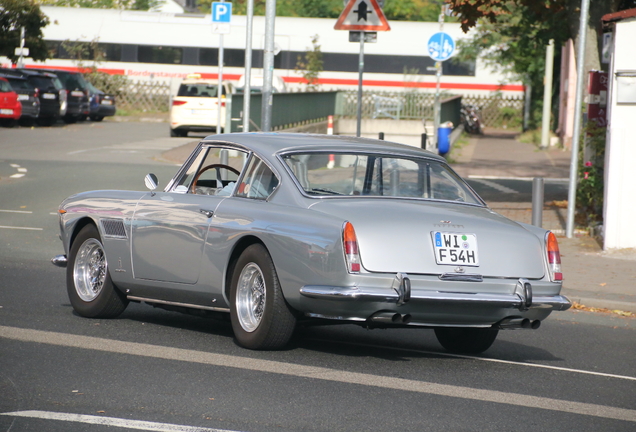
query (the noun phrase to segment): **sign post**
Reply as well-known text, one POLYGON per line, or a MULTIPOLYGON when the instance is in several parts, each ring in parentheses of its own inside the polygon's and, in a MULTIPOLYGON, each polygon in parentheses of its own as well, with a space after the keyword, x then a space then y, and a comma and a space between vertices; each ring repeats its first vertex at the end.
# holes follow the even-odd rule
POLYGON ((223 40, 223 35, 230 33, 230 25, 232 13, 232 3, 228 2, 212 2, 212 22, 213 24, 212 31, 219 34, 218 65, 218 76, 217 99, 217 120, 216 133, 219 134, 221 130, 221 113, 222 101, 221 103, 223 80, 223 59, 224 55, 223 40))
MULTIPOLYGON (((360 138, 361 132, 362 102, 362 93, 364 62, 364 47, 365 39, 367 39, 366 32, 389 31, 390 27, 382 10, 379 5, 377 0, 349 0, 334 27, 335 30, 347 30, 359 32, 360 53, 359 54, 359 78, 357 104, 357 119, 356 136, 360 138)), ((350 40, 352 40, 351 32, 350 34, 350 40)))
POLYGON ((428 55, 435 61, 436 79, 436 87, 434 107, 434 141, 436 148, 438 145, 438 131, 441 122, 440 95, 440 84, 442 72, 442 62, 450 58, 454 52, 455 48, 455 43, 452 37, 443 31, 444 17, 443 9, 439 16, 440 31, 430 37, 427 46, 428 55))

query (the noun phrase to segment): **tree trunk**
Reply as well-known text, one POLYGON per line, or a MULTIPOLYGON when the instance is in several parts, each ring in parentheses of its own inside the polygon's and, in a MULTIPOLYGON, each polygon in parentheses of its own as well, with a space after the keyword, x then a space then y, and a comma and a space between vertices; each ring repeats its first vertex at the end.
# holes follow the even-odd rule
MULTIPOLYGON (((617 11, 619 5, 621 0, 590 0, 588 22, 586 28, 586 44, 584 52, 585 59, 584 68, 585 74, 591 70, 602 70, 603 67, 600 62, 602 51, 602 26, 601 19, 603 15, 617 11)), ((580 37, 579 33, 581 6, 583 0, 569 0, 568 7, 568 22, 570 30, 575 46, 575 57, 578 56, 579 44, 580 37)), ((576 61, 579 61, 577 57, 576 61)))

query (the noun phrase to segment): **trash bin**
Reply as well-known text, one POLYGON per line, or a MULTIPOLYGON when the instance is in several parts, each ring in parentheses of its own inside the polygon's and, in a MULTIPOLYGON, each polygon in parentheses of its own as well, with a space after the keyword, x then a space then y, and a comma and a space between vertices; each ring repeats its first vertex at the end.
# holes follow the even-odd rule
POLYGON ((450 135, 452 131, 453 127, 452 122, 446 122, 441 124, 438 130, 438 152, 440 155, 444 155, 450 151, 450 135))

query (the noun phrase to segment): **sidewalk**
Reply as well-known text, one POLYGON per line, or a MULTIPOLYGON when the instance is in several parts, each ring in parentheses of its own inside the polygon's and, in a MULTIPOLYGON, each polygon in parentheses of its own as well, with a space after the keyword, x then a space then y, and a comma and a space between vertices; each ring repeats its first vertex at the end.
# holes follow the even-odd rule
MULTIPOLYGON (((557 234, 560 247, 564 280, 562 292, 572 300, 589 307, 626 311, 636 313, 636 250, 630 249, 609 252, 603 251, 595 240, 580 232, 570 239, 564 237, 567 214, 567 203, 560 202, 544 204, 543 217, 543 227, 551 230, 557 234)), ((514 138, 516 134, 505 131, 487 131, 483 136, 469 138, 469 143, 452 154, 455 161, 452 166, 463 178, 523 178, 544 177, 547 183, 551 179, 568 179, 571 152, 557 149, 540 150, 531 144, 518 143, 514 138)), ((495 211, 511 219, 527 223, 531 223, 532 211, 532 203, 502 201, 491 201, 487 204, 495 211)))

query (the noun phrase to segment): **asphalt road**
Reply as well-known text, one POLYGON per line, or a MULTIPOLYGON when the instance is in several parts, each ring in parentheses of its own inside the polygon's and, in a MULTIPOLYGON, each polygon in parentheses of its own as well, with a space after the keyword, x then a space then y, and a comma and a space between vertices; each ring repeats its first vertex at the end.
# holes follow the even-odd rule
POLYGON ((62 252, 58 236, 57 205, 67 195, 90 189, 143 189, 143 175, 153 171, 164 185, 177 167, 161 158, 162 151, 193 139, 167 139, 166 124, 102 122, 45 128, 0 129, 0 407, 0 431, 91 431, 122 430, 283 432, 288 431, 514 431, 521 430, 632 431, 636 429, 636 320, 579 312, 554 313, 537 331, 502 331, 492 348, 479 357, 447 355, 429 330, 366 330, 350 325, 299 329, 291 345, 281 352, 253 352, 236 346, 229 323, 189 316, 133 304, 116 320, 91 320, 74 315, 66 294, 64 270, 50 265, 49 258, 62 252))

